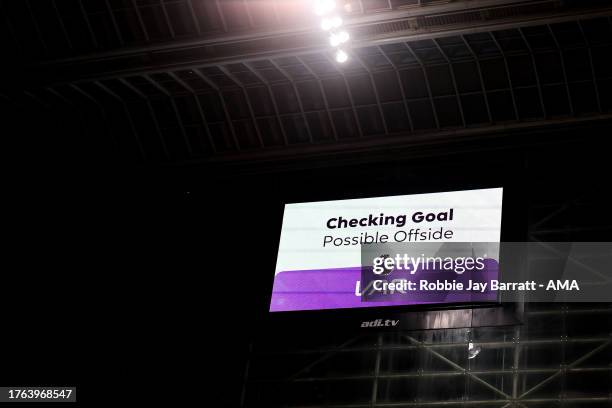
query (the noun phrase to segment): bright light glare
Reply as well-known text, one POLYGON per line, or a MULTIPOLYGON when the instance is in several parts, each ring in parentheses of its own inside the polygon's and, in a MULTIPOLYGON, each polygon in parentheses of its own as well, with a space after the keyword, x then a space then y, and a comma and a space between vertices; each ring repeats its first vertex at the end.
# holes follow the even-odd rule
POLYGON ((343 63, 347 61, 348 59, 348 55, 345 51, 341 50, 338 50, 336 54, 336 61, 340 63, 343 63))
POLYGON ((335 0, 316 0, 314 8, 316 14, 318 15, 322 15, 326 14, 330 12, 335 8, 336 4, 335 5, 335 0))
POLYGON ((335 47, 348 41, 350 37, 349 38, 349 34, 345 31, 343 31, 336 34, 332 34, 330 37, 330 43, 332 47, 335 47))
POLYGON ((321 23, 321 27, 324 31, 328 31, 332 29, 333 28, 337 28, 341 26, 343 22, 341 17, 336 16, 334 17, 328 18, 324 18, 321 23))
POLYGON ((333 33, 330 37, 330 45, 333 47, 339 46, 340 42, 338 35, 334 34, 333 33))

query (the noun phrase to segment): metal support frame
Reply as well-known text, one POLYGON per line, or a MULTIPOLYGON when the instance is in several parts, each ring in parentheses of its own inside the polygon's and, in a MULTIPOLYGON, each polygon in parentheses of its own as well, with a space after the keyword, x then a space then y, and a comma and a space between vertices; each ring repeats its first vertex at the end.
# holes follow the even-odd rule
POLYGON ((334 356, 347 346, 356 341, 362 337, 361 335, 357 335, 350 338, 344 342, 336 348, 328 351, 322 356, 311 362, 299 370, 288 377, 288 381, 296 381, 300 376, 302 374, 308 371, 313 367, 322 362, 325 361, 334 356))
POLYGON ((219 99, 220 99, 225 118, 233 140, 235 146, 238 151, 241 149, 233 123, 231 116, 230 116, 222 93, 219 87, 212 81, 196 69, 193 70, 193 73, 215 90, 218 94, 219 99))
POLYGON ((190 92, 192 97, 195 101, 198 111, 199 116, 202 121, 202 125, 206 131, 207 136, 213 153, 216 153, 217 151, 212 134, 208 125, 208 122, 206 118, 205 112, 199 100, 197 92, 189 85, 178 77, 174 72, 168 72, 169 75, 182 86, 190 92))
POLYGON ((249 29, 255 28, 254 27, 254 25, 252 16, 249 8, 249 4, 248 0, 242 0, 242 3, 246 13, 249 24, 249 29))
POLYGON ((194 8, 193 5, 193 1, 191 0, 186 0, 186 3, 189 8, 190 13, 198 36, 202 35, 202 32, 201 27, 194 8))
POLYGON ((176 34, 169 17, 168 14, 165 1, 161 0, 160 1, 161 7, 164 18, 164 20, 168 28, 171 38, 174 39, 176 38, 176 34))
POLYGON ((347 90, 347 94, 349 98, 350 105, 353 115, 359 136, 359 137, 363 137, 363 132, 362 127, 360 124, 353 96, 352 97, 352 92, 349 85, 344 72, 339 68, 337 66, 327 53, 323 53, 327 61, 334 67, 341 77, 344 83, 347 90))
MULTIPOLYGON (((476 54, 471 46, 462 34, 460 37, 463 43, 471 54, 478 71, 478 75, 482 92, 486 107, 489 120, 489 123, 494 123, 491 111, 488 93, 485 85, 479 58, 476 54)), ((518 115, 515 98, 512 89, 511 91, 511 95, 515 112, 515 117, 518 121, 518 115)))
MULTIPOLYGON (((504 50, 501 46, 497 40, 494 35, 490 35, 493 41, 500 52, 504 63, 504 67, 510 90, 516 117, 517 122, 521 120, 515 93, 515 88, 513 85, 507 58, 504 50)), ((538 88, 543 111, 543 117, 546 117, 541 89, 539 85, 539 80, 536 69, 535 60, 532 54, 532 62, 534 69, 535 75, 537 79, 538 83, 538 88)), ((523 35, 523 40, 530 51, 529 45, 523 35)), ((470 43, 463 37, 462 37, 466 44, 470 43)))
MULTIPOLYGON (((419 346, 424 350, 446 363, 452 367, 470 377, 477 382, 494 392, 508 399, 512 398, 501 390, 482 379, 475 374, 449 359, 422 342, 419 341, 410 336, 405 336, 410 342, 419 346)), ((463 346, 467 349, 467 345, 463 343, 463 346)))
POLYGON ((564 57, 562 48, 556 37, 552 28, 550 25, 546 25, 547 28, 557 48, 558 53, 563 76, 564 79, 566 92, 568 100, 568 104, 570 109, 570 115, 574 117, 574 108, 570 90, 568 78, 566 70, 564 57))
MULTIPOLYGON (((387 122, 385 118, 381 103, 380 98, 374 79, 372 72, 368 66, 364 62, 355 52, 349 54, 352 56, 350 57, 355 59, 366 71, 368 75, 373 92, 375 96, 375 99, 378 110, 381 117, 382 122, 385 134, 389 134, 387 122)), ((345 82, 347 82, 347 88, 348 84, 345 77, 345 82)), ((401 86, 401 83, 398 84, 401 86)))
POLYGON ((243 379, 243 384, 240 397, 240 408, 244 407, 246 402, 247 388, 248 382, 248 378, 250 370, 251 360, 250 356, 253 351, 253 344, 254 343, 250 342, 248 348, 248 355, 245 367, 243 379))
MULTIPOLYGON (((601 273, 601 272, 570 255, 564 254, 560 252, 549 244, 537 238, 537 235, 541 234, 542 230, 537 228, 559 215, 571 209, 575 201, 570 199, 559 206, 555 207, 551 212, 533 223, 528 230, 528 236, 530 241, 538 243, 541 246, 558 255, 565 257, 567 262, 574 264, 582 269, 600 277, 605 282, 609 282, 611 278, 601 273)), ((599 230, 596 227, 583 229, 585 231, 599 230)), ((569 228, 565 228, 561 231, 567 231, 569 228)), ((545 234, 550 231, 544 230, 545 234)))
MULTIPOLYGON (((449 371, 423 371, 408 373, 388 374, 390 373, 382 374, 383 373, 366 375, 322 377, 301 377, 291 381, 304 383, 321 382, 348 381, 391 379, 426 378, 446 378, 451 379, 465 376, 467 370, 456 370, 449 371)), ((534 368, 532 369, 491 369, 469 370, 470 373, 477 376, 484 375, 511 375, 518 379, 518 375, 523 374, 555 374, 560 369, 556 368, 534 368)), ((612 368, 606 367, 581 367, 579 368, 567 368, 564 372, 575 373, 583 373, 596 372, 604 374, 608 373, 612 373, 612 368)), ((290 381, 288 379, 282 380, 250 380, 249 383, 257 384, 276 383, 282 384, 290 381)), ((463 348, 467 349, 467 345, 463 344, 463 348)), ((517 380, 517 391, 519 386, 517 380)))
POLYGON ((69 36, 63 19, 61 15, 57 6, 57 0, 51 0, 51 3, 54 9, 55 13, 60 25, 62 32, 70 50, 74 51, 74 46, 69 36))
MULTIPOLYGON (((124 78, 117 79, 125 86, 141 97, 141 98, 145 103, 151 115, 151 119, 158 134, 162 149, 166 157, 169 157, 169 152, 165 141, 164 136, 158 121, 154 110, 148 97, 142 92, 130 83, 124 78)), ((104 85, 99 83, 100 87, 104 85)))
POLYGON ((226 20, 220 5, 220 1, 218 0, 213 0, 215 4, 216 9, 224 32, 228 32, 228 29, 226 20))
POLYGON ((25 95, 41 107, 47 110, 51 110, 51 106, 50 106, 36 95, 30 91, 27 90, 22 93, 25 95))
POLYGON ((377 344, 376 342, 377 347, 375 363, 374 370, 374 376, 372 384, 372 388, 371 401, 374 406, 377 402, 378 392, 378 381, 380 377, 381 353, 380 349, 383 344, 383 336, 379 333, 377 337, 377 344))
POLYGON ((24 3, 32 20, 38 39, 45 53, 48 53, 48 47, 45 40, 41 30, 40 25, 32 9, 31 3, 30 0, 24 0, 24 3))
MULTIPOLYGON (((523 32, 521 28, 517 28, 517 29, 530 53, 531 58, 535 75, 537 87, 540 99, 542 112, 544 118, 548 117, 546 107, 544 101, 543 92, 540 78, 534 53, 532 48, 523 32)), ((507 68, 507 60, 504 51, 500 46, 500 50, 504 56, 504 60, 507 68)), ((492 35, 496 43, 498 43, 492 35)), ((508 69, 508 74, 510 79, 509 71, 508 69)))
MULTIPOLYGON (((306 126, 306 130, 310 139, 310 143, 314 141, 306 113, 302 100, 298 91, 297 86, 287 71, 286 71, 272 59, 268 60, 289 82, 297 99, 301 114, 304 121, 304 126, 306 126)), ((320 80, 319 83, 319 88, 321 89, 321 93, 325 102, 325 107, 329 115, 329 108, 327 104, 327 100, 320 80)), ((338 138, 336 135, 336 130, 330 114, 329 121, 331 122, 331 126, 334 131, 334 135, 337 140, 338 138)), ((304 65, 311 73, 309 66, 308 68, 300 59, 300 63, 304 65)))
POLYGON ((144 23, 144 21, 138 5, 135 0, 130 0, 132 6, 136 15, 143 34, 146 42, 150 42, 150 37, 147 29, 144 23))
POLYGON ((104 108, 94 97, 77 86, 73 84, 72 83, 69 87, 81 95, 95 105, 98 109, 104 121, 105 127, 109 128, 108 127, 109 123, 108 116, 105 109, 104 108))
POLYGON ((65 97, 59 93, 54 89, 49 87, 43 89, 52 94, 63 102, 63 103, 76 109, 80 109, 71 101, 70 101, 65 97))
MULTIPOLYGON (((612 373, 612 366, 578 367, 584 361, 602 351, 612 343, 609 337, 601 337, 578 339, 521 340, 521 327, 516 325, 512 341, 494 342, 477 342, 483 348, 500 344, 513 350, 513 365, 508 369, 472 369, 464 367, 435 350, 448 347, 467 349, 467 342, 443 344, 422 342, 409 335, 403 335, 411 344, 402 346, 384 346, 382 334, 378 334, 376 344, 366 349, 376 354, 372 374, 367 375, 320 377, 304 377, 300 376, 318 364, 341 352, 354 352, 362 349, 347 347, 359 337, 354 338, 337 347, 316 351, 324 354, 308 364, 290 376, 277 380, 247 380, 248 384, 299 382, 312 382, 355 381, 372 380, 371 400, 367 406, 374 407, 399 406, 416 406, 475 405, 513 407, 526 407, 526 404, 538 402, 558 401, 559 398, 527 398, 533 393, 563 373, 585 373, 589 372, 612 373), (416 402, 410 401, 378 402, 378 380, 385 379, 425 378, 450 378, 462 377, 469 378, 498 395, 500 399, 482 400, 465 398, 460 400, 416 402), (521 368, 521 351, 523 347, 531 345, 563 344, 581 341, 598 345, 569 364, 560 368, 549 367, 541 368, 521 368), (380 368, 383 351, 391 351, 407 348, 414 350, 422 350, 448 365, 453 370, 447 371, 425 371, 398 373, 381 373, 380 368), (483 375, 512 375, 511 395, 482 378, 483 375), (527 390, 519 384, 519 376, 527 374, 551 374, 527 390)), ((560 398, 567 402, 612 401, 612 397, 599 397, 565 398, 560 398)), ((360 404, 348 404, 337 407, 354 406, 363 406, 360 404)), ((611 309, 602 309, 611 314, 611 309)), ((336 405, 326 405, 332 408, 336 405)))
MULTIPOLYGON (((277 42, 270 43, 269 39, 276 39, 282 36, 311 36, 311 26, 295 28, 261 32, 250 32, 243 34, 224 35, 206 38, 184 39, 178 39, 174 41, 149 44, 99 53, 95 55, 97 59, 113 59, 138 54, 147 53, 180 51, 208 45, 221 47, 225 44, 246 41, 252 44, 256 41, 261 42, 260 49, 270 57, 276 57, 325 51, 329 49, 321 44, 309 47, 278 49, 277 42)), ((586 11, 577 15, 561 14, 545 18, 521 19, 506 22, 492 21, 490 25, 453 27, 437 32, 430 31, 397 33, 394 41, 407 41, 453 35, 459 35, 471 32, 481 32, 521 26, 544 24, 605 16, 609 16, 612 9, 586 11)), ((39 64, 43 70, 45 65, 77 63, 87 61, 92 57, 85 55, 60 58, 39 64)), ((373 46, 388 43, 390 39, 371 36, 367 38, 353 38, 355 46, 373 46)), ((237 53, 222 57, 224 63, 239 62, 249 57, 249 53, 242 54, 237 53)), ((208 63, 204 60, 195 62, 192 58, 190 61, 182 61, 181 66, 186 67, 192 63, 200 66, 208 63)), ((357 28, 364 24, 357 19, 351 18, 350 28, 357 28)), ((384 13, 377 13, 376 18, 377 23, 385 22, 384 13)), ((465 6, 465 2, 460 1, 451 3, 454 8, 465 6)), ((220 59, 213 64, 222 63, 220 59)), ((228 31, 225 25, 224 32, 228 31)), ((214 2, 218 6, 218 0, 214 2)), ((398 14, 403 16, 405 12, 398 14)), ((173 69, 172 66, 165 69, 173 69)), ((429 7, 424 9, 434 9, 429 7)))
POLYGON ((436 47, 448 64, 448 68, 450 73, 454 91, 455 91, 456 100, 458 104, 459 109, 463 126, 463 127, 467 127, 467 123, 466 121, 464 112, 455 76, 450 58, 446 54, 436 39, 432 40, 436 47))
POLYGON ((105 5, 111 20, 116 35, 119 42, 120 46, 123 46, 125 42, 124 41, 123 36, 120 30, 113 10, 109 2, 109 0, 103 0, 105 1, 105 5))
MULTIPOLYGON (((374 352, 378 350, 389 351, 415 350, 421 348, 422 344, 407 344, 405 345, 385 345, 377 346, 345 347, 340 350, 333 348, 306 349, 276 352, 260 352, 259 354, 263 356, 274 355, 299 355, 324 353, 333 351, 342 353, 367 352, 374 352)), ((569 338, 564 341, 568 344, 584 344, 601 343, 610 339, 607 337, 581 337, 577 338, 569 338)), ((485 341, 477 343, 483 348, 514 348, 515 345, 514 341, 485 341)), ((540 346, 559 344, 560 338, 550 338, 546 339, 522 340, 521 345, 540 346)), ((454 342, 450 343, 428 343, 426 344, 429 349, 442 349, 465 348, 467 344, 454 342)), ((587 310, 583 313, 599 313, 612 314, 612 309, 605 309, 587 310)), ((527 315, 540 315, 542 311, 536 312, 528 312, 527 315)), ((561 311, 545 311, 549 314, 553 313, 560 314, 565 313, 561 311)))
POLYGON ((405 94, 404 85, 402 81, 399 73, 400 69, 396 65, 389 57, 381 47, 382 46, 377 46, 378 51, 379 51, 394 69, 400 90, 403 104, 405 109, 405 112, 409 121, 410 131, 414 133, 414 126, 413 121, 408 104, 407 98, 405 94))
POLYGON ((186 133, 185 128, 175 101, 171 94, 158 83, 148 75, 143 75, 143 79, 144 78, 167 97, 171 105, 176 118, 182 135, 187 148, 188 153, 191 157, 193 154, 192 148, 186 133))
POLYGON ((588 38, 585 33, 580 20, 579 19, 577 23, 584 41, 587 46, 585 47, 588 51, 589 59, 589 63, 591 68, 591 72, 595 93, 598 112, 602 113, 601 97, 599 91, 599 87, 597 78, 594 67, 594 63, 592 55, 592 45, 589 43, 588 38))
MULTIPOLYGON (((593 268, 579 260, 575 258, 570 255, 567 255, 566 260, 571 263, 575 264, 583 269, 588 271, 598 276, 605 282, 609 282, 611 278, 603 274, 598 270, 593 268)), ((534 242, 556 254, 565 257, 566 255, 545 242, 538 239, 533 236, 533 234, 530 234, 530 239, 534 242)))
POLYGON ((564 373, 568 369, 570 369, 578 365, 592 356, 596 354, 605 348, 609 345, 612 344, 612 340, 608 340, 608 341, 600 345, 594 349, 585 354, 581 357, 577 359, 570 364, 558 370, 553 374, 521 394, 518 398, 519 400, 524 398, 528 395, 547 384, 558 376, 564 373))
POLYGON ((277 25, 280 25, 281 23, 279 15, 278 6, 277 0, 270 0, 272 4, 274 16, 276 21, 277 25))
POLYGON ((424 76, 427 90, 432 109, 435 122, 437 128, 439 129, 441 128, 434 100, 431 89, 429 78, 426 70, 425 65, 422 61, 410 46, 407 42, 405 45, 409 51, 418 63, 420 66, 424 76))
MULTIPOLYGON (((136 128, 132 115, 123 99, 116 94, 102 83, 96 81, 94 84, 119 102, 122 107, 128 121, 131 130, 134 136, 138 146, 140 152, 143 159, 146 160, 147 156, 146 152, 143 145, 139 134, 136 128)), ((81 91, 87 95, 87 93, 83 90, 76 84, 73 84, 73 87, 81 91)))
POLYGON ((265 146, 261 132, 257 123, 257 118, 254 111, 252 104, 245 87, 231 72, 224 67, 221 64, 218 68, 236 84, 240 88, 245 99, 246 104, 248 109, 250 118, 253 123, 254 128, 261 148, 266 147, 265 146))
MULTIPOLYGON (((265 86, 273 107, 276 116, 275 119, 277 121, 283 137, 284 143, 287 147, 289 144, 287 133, 285 128, 281 119, 280 121, 281 115, 276 100, 273 94, 272 89, 270 82, 257 72, 258 71, 249 64, 250 63, 245 62, 244 64, 247 69, 261 81, 265 86)), ((296 98, 300 101, 299 106, 305 122, 307 121, 304 112, 299 95, 296 89, 293 90, 296 94, 296 98)))
MULTIPOLYGON (((460 407, 470 406, 499 407, 508 406, 507 403, 513 403, 513 400, 495 399, 481 399, 477 400, 440 401, 415 402, 413 401, 407 401, 388 403, 378 403, 375 405, 369 404, 344 404, 336 406, 326 404, 326 408, 369 408, 378 407, 382 408, 409 407, 421 408, 422 407, 451 407, 455 406, 460 407), (500 405, 505 403, 507 405, 500 405)), ((578 397, 576 398, 535 398, 521 400, 525 403, 546 403, 555 402, 578 403, 584 403, 607 402, 612 401, 612 397, 578 397)), ((312 406, 293 406, 293 408, 315 408, 312 406)))
POLYGON ((98 42, 93 29, 88 15, 84 7, 83 2, 82 0, 78 0, 79 8, 86 24, 90 37, 94 46, 94 48, 98 48, 98 42))
POLYGON ((11 37, 16 50, 23 48, 21 42, 15 32, 15 29, 10 19, 5 6, 4 1, 6 0, 0 0, 0 15, 2 15, 8 31, 11 37))

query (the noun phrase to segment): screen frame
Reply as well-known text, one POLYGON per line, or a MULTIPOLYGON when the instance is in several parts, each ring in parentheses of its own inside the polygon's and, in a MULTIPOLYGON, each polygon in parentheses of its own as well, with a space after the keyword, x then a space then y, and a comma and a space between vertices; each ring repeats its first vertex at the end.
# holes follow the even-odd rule
MULTIPOLYGON (((339 317, 346 318, 366 319, 383 314, 388 315, 395 315, 407 312, 436 311, 462 309, 499 307, 501 294, 497 292, 497 301, 481 302, 469 302, 439 303, 412 305, 386 306, 373 306, 357 308, 342 308, 270 312, 269 307, 272 297, 272 289, 275 277, 273 273, 267 298, 268 311, 267 316, 272 321, 285 321, 295 319, 299 321, 324 318, 334 320, 339 317)), ((526 221, 524 229, 519 221, 525 213, 520 211, 518 189, 511 183, 485 183, 472 185, 461 188, 454 188, 447 186, 395 194, 375 195, 359 197, 349 197, 327 198, 318 201, 335 201, 347 199, 353 199, 386 197, 435 193, 454 192, 483 189, 503 188, 502 199, 502 214, 500 230, 500 243, 514 241, 523 241, 526 234, 526 221)), ((500 265, 500 278, 503 273, 503 245, 500 245, 499 261, 500 265)), ((285 205, 304 202, 284 202, 283 207, 283 217, 285 205)), ((277 257, 280 244, 280 232, 278 236, 277 257)))

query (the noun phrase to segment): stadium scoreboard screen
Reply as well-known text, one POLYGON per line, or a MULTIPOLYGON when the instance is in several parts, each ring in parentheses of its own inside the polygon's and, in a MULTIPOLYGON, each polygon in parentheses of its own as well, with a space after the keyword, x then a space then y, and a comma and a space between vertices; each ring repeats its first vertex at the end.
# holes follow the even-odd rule
MULTIPOLYGON (((440 296, 439 292, 415 291, 412 295, 374 300, 364 296, 364 254, 372 253, 368 271, 378 276, 390 262, 398 269, 393 256, 376 256, 376 251, 399 246, 415 249, 410 255, 395 256, 395 261, 404 261, 406 265, 406 276, 410 277, 429 260, 435 260, 436 254, 441 261, 436 273, 444 273, 441 255, 443 251, 457 253, 457 248, 466 246, 474 255, 474 248, 479 248, 485 256, 471 261, 472 265, 485 265, 487 279, 495 278, 498 273, 499 247, 501 236, 502 204, 503 188, 482 189, 343 200, 285 204, 270 308, 270 312, 343 309, 424 304, 445 304, 472 300, 483 301, 495 300, 495 293, 491 292, 474 297, 440 296)), ((453 281, 459 283, 469 275, 464 273, 465 256, 461 271, 453 281)), ((454 259, 453 268, 457 268, 457 259, 454 259)), ((385 289, 389 288, 389 282, 385 282, 385 289)), ((402 271, 396 271, 399 279, 402 271)))

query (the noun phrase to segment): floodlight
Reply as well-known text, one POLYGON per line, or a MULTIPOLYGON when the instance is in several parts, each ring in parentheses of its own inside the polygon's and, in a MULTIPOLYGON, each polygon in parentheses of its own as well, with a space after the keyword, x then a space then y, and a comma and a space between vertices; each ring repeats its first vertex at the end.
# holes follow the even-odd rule
POLYGON ((325 18, 321 21, 321 27, 324 31, 328 31, 334 28, 337 28, 341 26, 343 22, 342 18, 338 16, 333 17, 325 18))
POLYGON ((319 15, 323 15, 328 13, 332 11, 335 7, 336 6, 335 1, 336 0, 318 0, 315 2, 314 11, 315 9, 315 14, 319 15))
POLYGON ((345 51, 341 50, 338 50, 335 57, 337 62, 342 63, 346 62, 348 59, 348 55, 345 51))
POLYGON ((330 43, 332 47, 335 47, 348 41, 350 37, 348 33, 345 31, 344 31, 337 33, 333 33, 330 37, 330 43))

